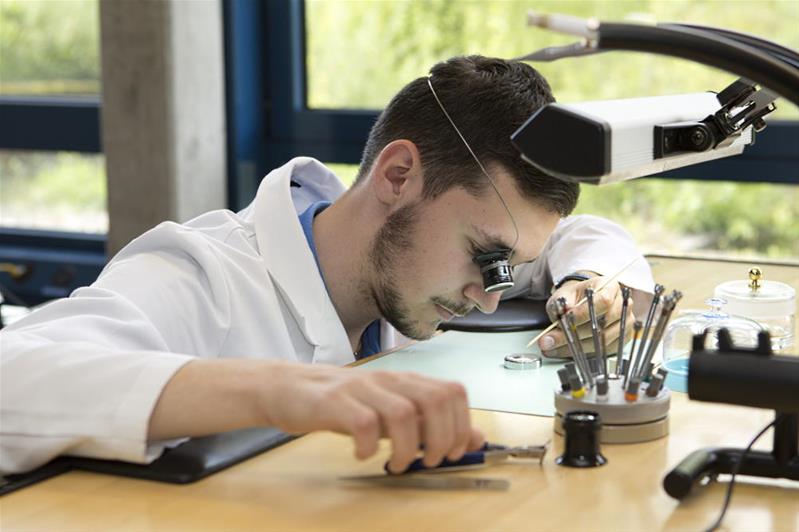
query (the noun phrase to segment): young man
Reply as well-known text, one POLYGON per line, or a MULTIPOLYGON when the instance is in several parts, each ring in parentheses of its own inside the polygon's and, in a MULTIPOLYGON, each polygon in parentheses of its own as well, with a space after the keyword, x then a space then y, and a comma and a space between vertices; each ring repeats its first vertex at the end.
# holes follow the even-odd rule
MULTIPOLYGON (((528 65, 470 56, 435 65, 429 78, 415 79, 394 98, 374 126, 365 149, 357 183, 346 193, 340 181, 318 161, 299 157, 266 176, 252 204, 241 212, 209 212, 186 224, 163 223, 132 242, 112 260, 95 283, 35 312, 2 332, 2 433, 0 468, 4 473, 28 470, 62 454, 146 462, 156 458, 173 439, 254 426, 274 426, 289 432, 332 430, 352 435, 359 459, 374 454, 380 437, 392 439, 391 469, 403 470, 423 443, 426 463, 433 466, 446 456, 454 460, 482 443, 482 433, 471 425, 464 387, 407 373, 363 372, 337 367, 396 344, 404 337, 429 339, 440 322, 475 309, 488 313, 495 311, 501 293, 486 291, 478 259, 499 251, 516 269, 516 285, 509 295, 546 295, 553 278, 567 281, 556 293, 574 303, 587 286, 595 286, 637 253, 625 233, 613 224, 590 216, 561 219, 573 211, 579 187, 550 178, 523 163, 507 139, 534 110, 553 100, 546 81, 528 65)), ((616 284, 599 296, 598 309, 607 316, 609 342, 618 335, 619 290, 616 284)), ((653 284, 644 260, 619 279, 633 288, 648 290, 653 284)), ((555 331, 540 343, 549 354, 563 349, 563 337, 555 331)))

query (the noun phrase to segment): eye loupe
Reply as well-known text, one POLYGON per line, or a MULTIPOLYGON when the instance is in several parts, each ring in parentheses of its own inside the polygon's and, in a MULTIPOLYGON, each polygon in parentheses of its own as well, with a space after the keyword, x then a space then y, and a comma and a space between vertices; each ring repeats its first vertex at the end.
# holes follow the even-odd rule
POLYGON ((510 249, 503 249, 477 255, 473 260, 479 265, 482 276, 485 292, 489 293, 502 291, 513 287, 514 283, 512 275, 512 269, 509 263, 510 253, 510 249))

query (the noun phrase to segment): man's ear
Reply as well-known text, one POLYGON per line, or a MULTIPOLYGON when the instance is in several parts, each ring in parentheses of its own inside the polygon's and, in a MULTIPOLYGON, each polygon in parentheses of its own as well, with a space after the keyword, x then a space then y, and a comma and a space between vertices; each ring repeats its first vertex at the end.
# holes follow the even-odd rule
POLYGON ((415 144, 408 140, 403 139, 390 142, 381 150, 372 167, 370 185, 379 202, 389 207, 397 205, 404 205, 421 196, 423 184, 423 176, 419 151, 415 144))

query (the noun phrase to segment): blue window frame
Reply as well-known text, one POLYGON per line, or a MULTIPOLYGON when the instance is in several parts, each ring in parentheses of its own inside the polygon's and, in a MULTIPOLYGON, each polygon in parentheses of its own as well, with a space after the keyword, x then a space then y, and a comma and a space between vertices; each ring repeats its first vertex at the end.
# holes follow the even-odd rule
MULTIPOLYGON (((307 108, 304 1, 300 0, 226 0, 226 38, 228 54, 228 94, 234 97, 236 103, 229 103, 229 147, 232 208, 241 208, 249 202, 259 181, 268 171, 295 156, 306 155, 330 162, 357 164, 370 128, 379 113, 375 110, 328 110, 307 108)), ((712 180, 787 183, 799 183, 799 151, 799 121, 773 121, 753 146, 742 155, 669 172, 660 176, 674 179, 697 178, 712 180)))
MULTIPOLYGON (((7 301, 32 305, 67 295, 76 288, 90 283, 98 276, 106 261, 105 236, 51 231, 28 230, 0 227, 0 262, 21 266, 25 273, 15 278, 6 272, 0 273, 0 282, 7 301)), ((22 97, 0 96, 0 149, 71 151, 97 153, 102 152, 100 126, 100 97, 22 97)))
POLYGON ((306 105, 306 80, 304 2, 292 0, 225 0, 226 26, 228 117, 228 146, 230 178, 229 198, 233 209, 241 208, 251 200, 260 178, 271 170, 294 156, 305 155, 329 162, 358 163, 369 131, 378 114, 377 110, 309 110, 306 105))
POLYGON ((101 152, 100 115, 100 102, 99 97, 70 98, 66 97, 22 97, 6 96, 0 98, 0 123, 5 125, 0 131, 0 148, 7 149, 61 150, 94 153, 101 152))

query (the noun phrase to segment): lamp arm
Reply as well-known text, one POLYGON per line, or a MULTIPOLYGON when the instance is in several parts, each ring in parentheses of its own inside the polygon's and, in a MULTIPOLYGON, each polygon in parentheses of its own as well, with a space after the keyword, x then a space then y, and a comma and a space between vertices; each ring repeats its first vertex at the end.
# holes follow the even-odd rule
POLYGON ((682 58, 724 70, 747 78, 769 89, 799 106, 799 69, 774 57, 762 49, 740 43, 730 38, 699 29, 694 28, 667 26, 648 26, 635 24, 613 23, 601 23, 598 28, 596 46, 599 50, 618 50, 641 51, 682 58))

